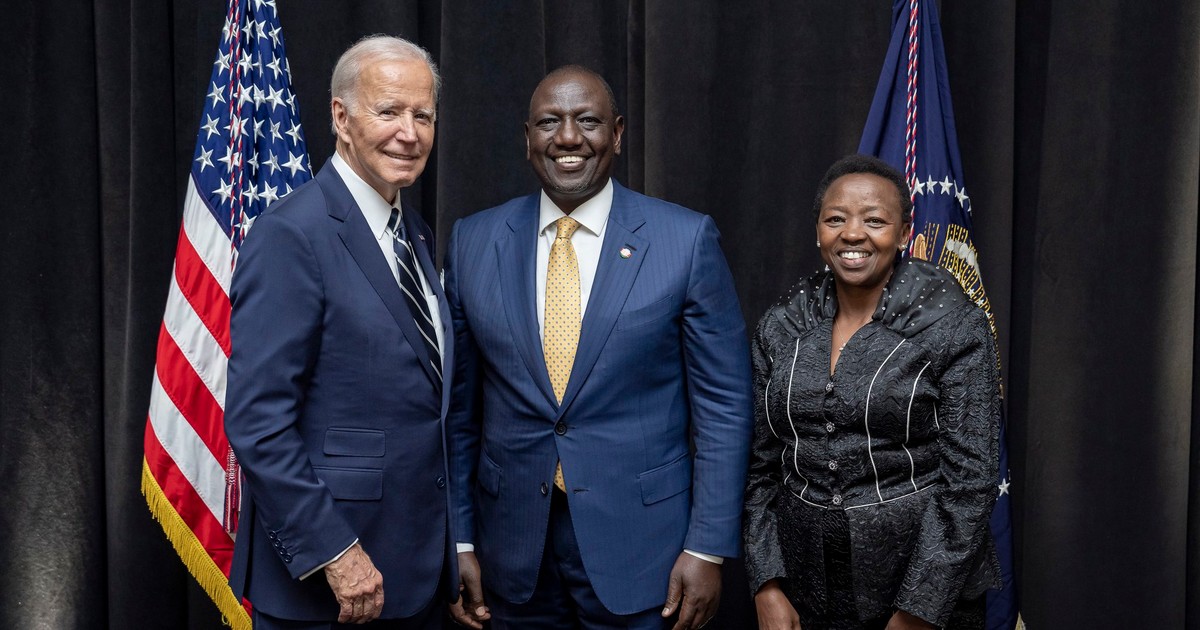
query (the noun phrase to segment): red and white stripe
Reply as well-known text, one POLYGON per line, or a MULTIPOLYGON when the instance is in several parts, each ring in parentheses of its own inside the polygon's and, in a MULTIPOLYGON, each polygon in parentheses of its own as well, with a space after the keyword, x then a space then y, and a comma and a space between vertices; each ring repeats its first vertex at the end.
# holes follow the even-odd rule
POLYGON ((232 538, 224 526, 228 447, 223 428, 227 365, 230 351, 229 330, 230 306, 229 289, 232 272, 230 240, 198 194, 194 181, 189 181, 172 280, 157 347, 156 365, 144 444, 147 466, 174 508, 223 572, 228 574, 232 553, 232 538))

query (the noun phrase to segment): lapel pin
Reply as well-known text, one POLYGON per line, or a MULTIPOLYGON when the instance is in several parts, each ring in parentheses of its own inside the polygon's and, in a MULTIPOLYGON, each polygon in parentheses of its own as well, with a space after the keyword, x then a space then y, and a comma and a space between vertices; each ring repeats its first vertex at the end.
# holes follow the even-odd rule
POLYGON ((632 246, 626 245, 619 250, 619 255, 624 259, 629 259, 632 255, 632 246))

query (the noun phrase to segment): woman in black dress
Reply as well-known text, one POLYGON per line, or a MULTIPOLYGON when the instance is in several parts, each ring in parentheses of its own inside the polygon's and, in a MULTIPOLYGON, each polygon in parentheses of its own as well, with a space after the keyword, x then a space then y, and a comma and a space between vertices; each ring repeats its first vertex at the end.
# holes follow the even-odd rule
POLYGON ((999 570, 987 525, 997 492, 1000 385, 994 343, 985 313, 965 296, 952 274, 923 261, 901 258, 911 226, 912 205, 905 179, 886 163, 868 156, 847 156, 833 165, 820 183, 815 202, 818 245, 828 269, 802 281, 788 301, 771 309, 759 323, 753 348, 756 395, 756 429, 747 489, 744 534, 747 566, 761 628, 846 629, 983 628, 985 589, 998 586, 999 570))

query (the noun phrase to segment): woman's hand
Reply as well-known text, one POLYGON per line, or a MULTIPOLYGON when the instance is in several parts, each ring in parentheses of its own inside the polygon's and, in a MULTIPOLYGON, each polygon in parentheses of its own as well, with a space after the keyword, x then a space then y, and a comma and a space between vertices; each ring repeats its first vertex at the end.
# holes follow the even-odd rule
POLYGON ((759 590, 754 597, 760 630, 801 630, 798 614, 781 589, 777 580, 769 580, 759 590))
POLYGON ((927 630, 934 629, 937 627, 920 618, 902 610, 898 610, 891 618, 888 623, 885 630, 927 630))

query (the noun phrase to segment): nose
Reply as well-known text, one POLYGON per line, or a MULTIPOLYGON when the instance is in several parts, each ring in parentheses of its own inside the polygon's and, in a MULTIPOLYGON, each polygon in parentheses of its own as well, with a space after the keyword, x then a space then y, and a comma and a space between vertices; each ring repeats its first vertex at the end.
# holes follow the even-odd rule
POLYGON ((854 243, 860 242, 866 238, 864 224, 858 220, 851 220, 846 223, 840 235, 843 241, 854 243))
POLYGON ((416 124, 413 115, 407 112, 398 117, 395 137, 400 141, 406 143, 413 143, 417 142, 416 124))
POLYGON ((555 144, 559 146, 569 147, 578 146, 581 142, 581 136, 577 122, 572 118, 568 117, 559 125, 554 137, 555 144))

